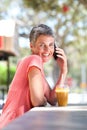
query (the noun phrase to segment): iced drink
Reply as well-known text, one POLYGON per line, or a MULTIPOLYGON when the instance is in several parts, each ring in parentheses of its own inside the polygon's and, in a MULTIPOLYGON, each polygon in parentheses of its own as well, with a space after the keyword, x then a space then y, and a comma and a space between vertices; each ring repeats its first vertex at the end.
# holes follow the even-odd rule
POLYGON ((58 106, 67 106, 68 102, 68 95, 69 89, 65 87, 57 87, 55 91, 56 91, 57 98, 58 106))

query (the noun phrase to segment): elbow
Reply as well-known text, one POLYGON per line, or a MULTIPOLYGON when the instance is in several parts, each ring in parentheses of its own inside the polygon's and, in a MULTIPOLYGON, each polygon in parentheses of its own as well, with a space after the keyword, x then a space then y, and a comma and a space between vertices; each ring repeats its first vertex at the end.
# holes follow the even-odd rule
POLYGON ((42 105, 41 104, 40 102, 32 102, 33 107, 37 107, 42 105))
POLYGON ((53 106, 57 106, 55 105, 58 103, 54 102, 50 104, 53 106))
POLYGON ((42 99, 37 98, 39 99, 33 99, 32 102, 33 107, 45 106, 47 103, 46 99, 42 98, 42 99))
POLYGON ((52 99, 54 100, 47 101, 51 104, 49 105, 56 106, 57 102, 57 99, 52 99))

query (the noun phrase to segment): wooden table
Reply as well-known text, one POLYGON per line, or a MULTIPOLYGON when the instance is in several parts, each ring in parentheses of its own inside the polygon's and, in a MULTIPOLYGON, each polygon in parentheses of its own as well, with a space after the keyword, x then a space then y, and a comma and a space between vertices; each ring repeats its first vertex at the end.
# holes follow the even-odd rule
POLYGON ((2 129, 5 130, 87 130, 87 106, 77 107, 79 106, 70 106, 68 107, 38 107, 34 108, 30 111, 26 113, 22 116, 18 118, 11 123, 2 129))

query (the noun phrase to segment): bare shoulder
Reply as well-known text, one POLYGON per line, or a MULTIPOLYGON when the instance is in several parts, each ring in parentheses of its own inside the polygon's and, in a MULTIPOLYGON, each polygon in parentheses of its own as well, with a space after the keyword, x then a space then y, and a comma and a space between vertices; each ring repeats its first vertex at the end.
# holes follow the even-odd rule
POLYGON ((28 78, 29 78, 40 76, 37 78, 41 77, 41 70, 38 68, 34 66, 32 68, 31 66, 28 72, 28 78))

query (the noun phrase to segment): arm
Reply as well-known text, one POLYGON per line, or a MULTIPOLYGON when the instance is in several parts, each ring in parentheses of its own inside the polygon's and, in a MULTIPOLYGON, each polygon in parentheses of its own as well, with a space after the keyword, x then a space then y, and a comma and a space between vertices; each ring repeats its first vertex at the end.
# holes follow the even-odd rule
POLYGON ((67 58, 63 50, 59 48, 56 48, 56 52, 58 55, 57 54, 58 57, 57 62, 60 69, 60 73, 59 78, 57 83, 58 85, 63 84, 64 84, 67 73, 68 70, 67 65, 67 58))
POLYGON ((57 58, 58 56, 57 60, 56 60, 60 69, 60 72, 57 83, 56 83, 54 88, 53 89, 52 91, 49 87, 48 89, 49 93, 49 95, 47 91, 46 96, 48 100, 48 101, 51 105, 55 105, 57 100, 56 101, 56 96, 55 91, 56 87, 62 84, 64 84, 67 73, 67 59, 65 54, 63 50, 59 48, 56 48, 57 58))
POLYGON ((42 106, 46 105, 47 102, 45 97, 44 94, 43 86, 42 77, 40 69, 39 69, 36 67, 32 67, 29 69, 28 76, 30 90, 30 94, 31 100, 33 106, 42 106))

